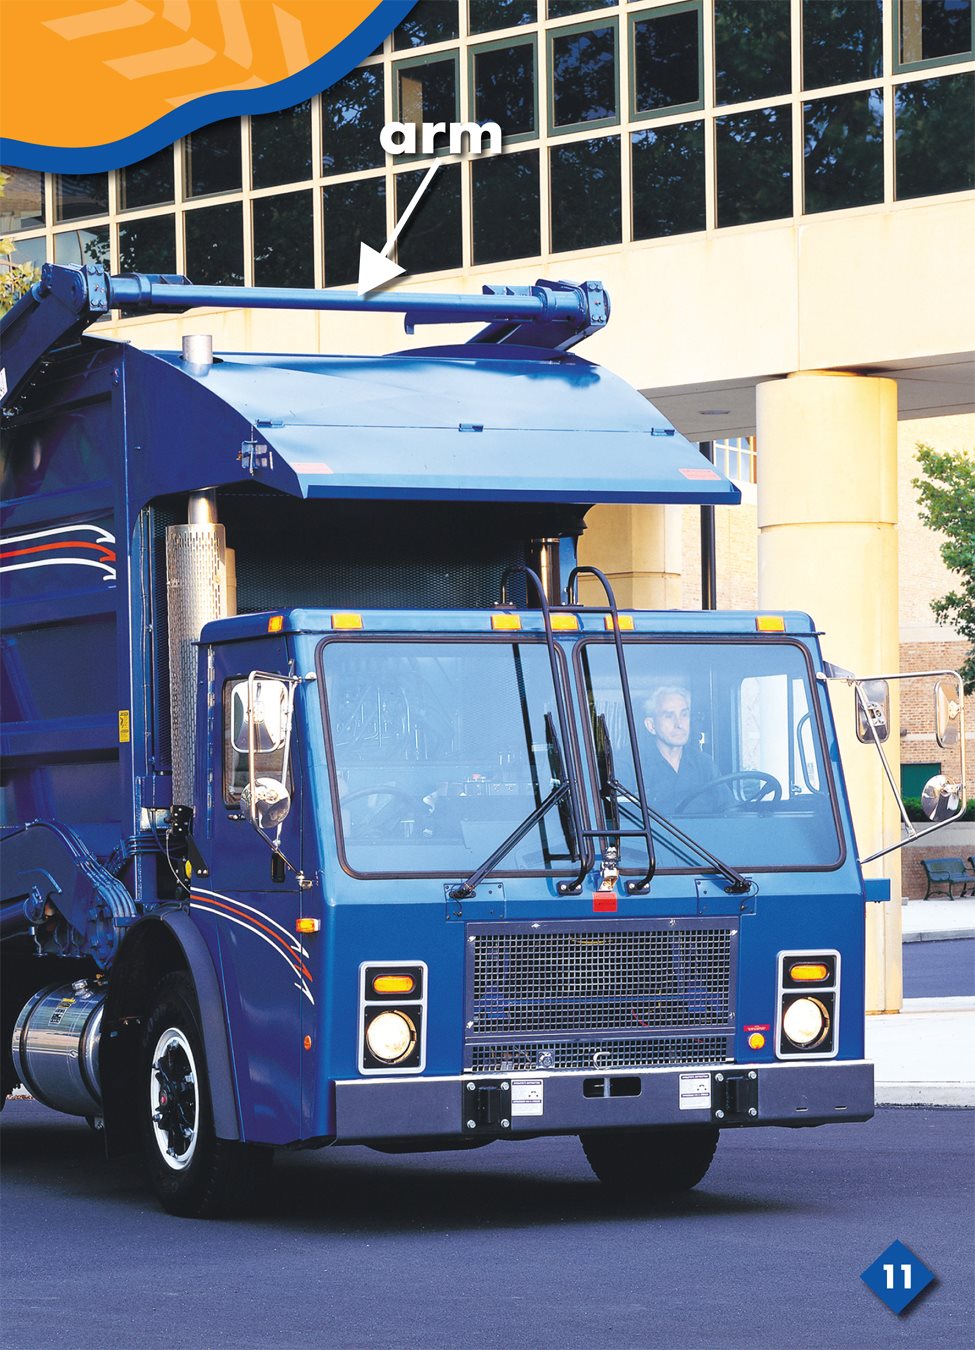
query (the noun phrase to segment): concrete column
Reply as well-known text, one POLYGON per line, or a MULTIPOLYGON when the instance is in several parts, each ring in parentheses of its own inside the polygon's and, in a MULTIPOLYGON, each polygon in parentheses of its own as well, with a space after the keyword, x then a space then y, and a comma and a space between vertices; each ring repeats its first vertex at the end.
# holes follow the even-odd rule
MULTIPOLYGON (((681 606, 682 541, 680 506, 637 505, 602 505, 591 509, 586 518, 587 528, 579 543, 579 563, 598 566, 612 582, 620 608, 656 609, 676 608, 681 606)), ((601 588, 593 578, 581 578, 580 597, 584 603, 600 605, 603 601, 601 588)))
MULTIPOLYGON (((899 670, 897 518, 897 391, 895 380, 813 371, 760 385, 757 390, 758 498, 758 591, 760 608, 808 610, 822 632, 825 658, 860 675, 899 670)), ((856 741, 853 693, 844 685, 830 683, 830 696, 838 727, 845 776, 851 800, 859 856, 863 857, 900 839, 900 819, 893 793, 884 780, 876 750, 856 741)), ((901 854, 897 852, 865 868, 867 876, 887 876, 891 883, 891 904, 867 904, 867 1010, 899 1010, 902 993, 900 883, 901 854)), ((886 749, 896 776, 899 764, 899 722, 894 684, 893 724, 886 749)))

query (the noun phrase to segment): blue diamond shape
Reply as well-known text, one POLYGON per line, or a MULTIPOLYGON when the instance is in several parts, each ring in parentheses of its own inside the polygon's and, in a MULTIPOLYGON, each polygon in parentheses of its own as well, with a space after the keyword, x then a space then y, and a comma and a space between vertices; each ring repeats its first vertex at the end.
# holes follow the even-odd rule
POLYGON ((861 1275, 864 1282, 894 1313, 900 1315, 935 1278, 933 1272, 908 1248, 896 1239, 861 1275))

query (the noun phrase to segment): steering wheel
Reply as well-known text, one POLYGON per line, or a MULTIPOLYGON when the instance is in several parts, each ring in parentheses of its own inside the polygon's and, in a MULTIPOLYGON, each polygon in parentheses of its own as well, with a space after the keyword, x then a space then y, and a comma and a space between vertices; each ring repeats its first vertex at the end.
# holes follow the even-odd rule
POLYGON ((372 797, 387 798, 386 803, 373 807, 352 833, 361 841, 369 842, 388 839, 388 830, 396 818, 397 813, 406 808, 413 819, 420 820, 421 816, 430 814, 430 808, 425 802, 406 791, 394 786, 377 786, 358 789, 341 799, 340 805, 343 810, 354 802, 372 797))
POLYGON ((782 785, 773 775, 760 771, 739 771, 716 777, 692 790, 674 809, 678 812, 683 811, 689 804, 715 787, 745 782, 758 783, 757 789, 748 795, 743 792, 736 805, 752 804, 766 801, 772 805, 782 799, 782 785))

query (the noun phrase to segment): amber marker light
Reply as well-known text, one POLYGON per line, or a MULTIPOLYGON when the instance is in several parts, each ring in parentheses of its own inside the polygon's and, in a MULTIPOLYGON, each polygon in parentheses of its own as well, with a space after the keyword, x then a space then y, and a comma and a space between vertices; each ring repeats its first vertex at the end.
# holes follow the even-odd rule
POLYGON ((410 994, 416 989, 416 980, 412 975, 404 974, 387 974, 375 976, 372 982, 373 991, 378 994, 410 994))
POLYGON ((319 932, 321 927, 321 922, 318 918, 304 917, 296 919, 296 932, 303 934, 311 934, 319 932))
MULTIPOLYGON (((618 615, 620 631, 634 631, 634 621, 632 615, 618 615)), ((607 631, 612 631, 614 627, 613 615, 604 615, 604 626, 607 631)))
POLYGON ((305 1035, 303 1039, 303 1048, 307 1051, 311 1050, 313 1042, 312 1041, 312 1037, 309 1035, 305 1035))
POLYGON ((274 615, 269 618, 267 628, 268 633, 278 633, 282 631, 284 626, 284 619, 283 615, 274 615))
POLYGON ((521 619, 519 615, 515 614, 514 613, 496 613, 491 615, 491 625, 493 630, 504 630, 508 631, 521 629, 521 619))
POLYGON ((748 1045, 753 1050, 760 1050, 766 1045, 766 1038, 762 1033, 754 1032, 748 1037, 748 1045))
POLYGON ((551 613, 551 626, 554 631, 577 631, 579 628, 578 616, 568 613, 551 613))
POLYGON ((363 623, 361 614, 353 613, 333 613, 331 617, 331 625, 333 630, 359 630, 363 628, 363 623))
POLYGON ((760 615, 755 619, 756 626, 756 630, 760 632, 786 632, 786 626, 784 617, 772 615, 760 615))
POLYGON ((792 980, 804 982, 825 983, 828 977, 828 967, 822 963, 799 963, 789 966, 789 975, 792 980))

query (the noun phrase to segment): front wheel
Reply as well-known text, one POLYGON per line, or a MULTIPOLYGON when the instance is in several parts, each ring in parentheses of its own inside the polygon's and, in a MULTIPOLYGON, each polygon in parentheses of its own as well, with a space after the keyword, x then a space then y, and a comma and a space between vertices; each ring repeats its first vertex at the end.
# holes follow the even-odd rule
POLYGON ((686 1192, 699 1183, 708 1171, 717 1146, 719 1130, 708 1127, 693 1128, 667 1128, 626 1132, 612 1131, 582 1134, 580 1138, 588 1161, 599 1180, 615 1193, 624 1194, 635 1201, 649 1201, 686 1192))
POLYGON ((145 1164, 150 1185, 166 1211, 186 1217, 214 1217, 241 1209, 244 1195, 252 1195, 271 1163, 271 1150, 215 1138, 199 1015, 192 979, 181 971, 165 976, 156 989, 151 1012, 143 1028, 139 1081, 139 1115, 145 1164))

